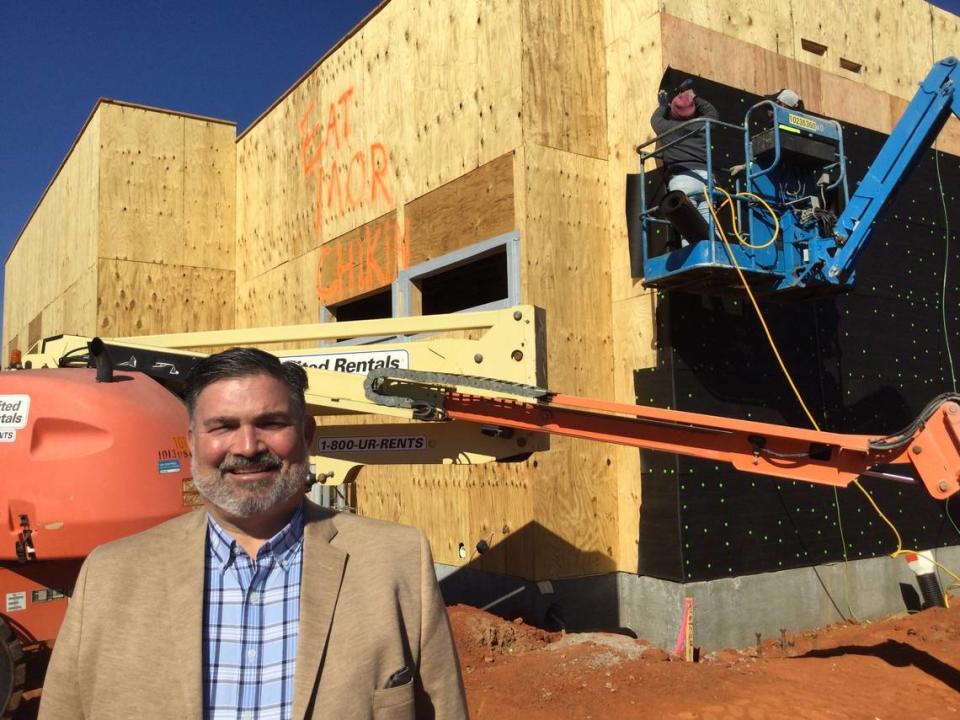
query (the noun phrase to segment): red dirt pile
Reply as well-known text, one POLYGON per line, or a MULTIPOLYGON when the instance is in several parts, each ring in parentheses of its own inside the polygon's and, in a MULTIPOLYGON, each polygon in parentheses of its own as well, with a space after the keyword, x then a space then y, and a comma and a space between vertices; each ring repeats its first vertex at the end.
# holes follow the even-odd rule
POLYGON ((763 641, 758 647, 709 653, 698 663, 683 662, 641 640, 606 633, 551 634, 517 621, 509 622, 479 610, 460 605, 449 608, 473 720, 550 720, 602 718, 645 718, 691 720, 802 718, 842 718, 872 720, 895 720, 911 717, 960 719, 960 601, 957 608, 930 610, 871 623, 850 623, 763 641))

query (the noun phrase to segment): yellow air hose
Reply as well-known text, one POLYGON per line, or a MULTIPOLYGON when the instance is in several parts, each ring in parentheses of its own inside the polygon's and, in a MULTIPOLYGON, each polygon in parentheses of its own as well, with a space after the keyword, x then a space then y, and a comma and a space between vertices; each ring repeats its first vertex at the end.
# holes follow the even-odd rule
MULTIPOLYGON (((761 310, 741 268, 738 264, 728 240, 717 216, 717 211, 729 204, 734 232, 739 243, 749 248, 759 250, 770 246, 777 238, 780 230, 779 219, 771 207, 761 198, 751 193, 739 193, 738 196, 754 199, 764 207, 774 220, 775 230, 770 240, 762 245, 754 246, 741 237, 737 229, 736 214, 732 197, 727 191, 719 187, 714 188, 726 198, 716 210, 704 185, 704 197, 718 233, 726 249, 732 264, 749 298, 776 359, 795 396, 814 429, 820 431, 819 425, 808 408, 780 354, 761 310)), ((868 491, 856 479, 852 482, 864 495, 882 520, 887 524, 895 536, 897 547, 890 557, 895 558, 903 554, 920 552, 902 547, 902 537, 893 523, 881 510, 868 491)), ((934 559, 934 564, 960 583, 960 577, 934 559)), ((948 605, 947 596, 944 592, 944 602, 948 605)))

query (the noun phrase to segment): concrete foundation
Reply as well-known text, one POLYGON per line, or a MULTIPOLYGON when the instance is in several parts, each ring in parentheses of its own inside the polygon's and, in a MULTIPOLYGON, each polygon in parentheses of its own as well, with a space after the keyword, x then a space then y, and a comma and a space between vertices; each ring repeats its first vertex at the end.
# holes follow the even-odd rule
MULTIPOLYGON (((694 598, 694 643, 707 652, 727 647, 742 648, 756 643, 758 632, 764 638, 779 638, 781 627, 789 633, 808 630, 849 619, 867 620, 921 608, 922 601, 917 579, 903 558, 878 558, 686 584, 621 573, 535 583, 472 569, 436 564, 438 576, 446 602, 478 606, 507 618, 519 617, 543 627, 573 631, 608 631, 632 634, 668 650, 675 645, 685 597, 694 598)), ((936 561, 952 569, 960 567, 960 545, 935 550, 936 561)), ((944 589, 953 579, 941 572, 944 589)))

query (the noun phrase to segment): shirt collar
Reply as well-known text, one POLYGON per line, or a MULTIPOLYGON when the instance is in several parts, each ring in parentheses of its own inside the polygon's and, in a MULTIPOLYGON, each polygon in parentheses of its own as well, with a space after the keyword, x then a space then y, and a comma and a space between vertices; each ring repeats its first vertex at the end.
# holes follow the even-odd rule
MULTIPOLYGON (((303 503, 299 503, 288 523, 270 538, 260 549, 257 554, 257 559, 272 556, 274 560, 282 565, 299 547, 303 538, 304 528, 303 503)), ((231 564, 237 554, 244 551, 212 515, 208 513, 208 531, 207 535, 209 552, 220 567, 225 568, 231 564)))

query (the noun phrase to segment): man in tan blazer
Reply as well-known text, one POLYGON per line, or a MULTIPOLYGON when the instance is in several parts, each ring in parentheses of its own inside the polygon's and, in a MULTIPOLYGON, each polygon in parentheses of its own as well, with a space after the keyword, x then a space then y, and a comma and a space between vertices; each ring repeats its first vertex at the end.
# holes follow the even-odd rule
MULTIPOLYGON (((302 498, 314 422, 303 410, 304 371, 260 351, 235 349, 201 360, 192 371, 187 394, 194 480, 207 512, 194 512, 137 535, 103 546, 90 555, 81 572, 48 669, 40 709, 40 720, 147 718, 323 718, 332 720, 468 717, 457 658, 427 543, 418 530, 323 509, 302 498), (303 538, 289 552, 300 552, 299 621, 281 644, 291 655, 276 667, 288 677, 245 671, 244 702, 229 706, 231 693, 216 694, 216 684, 236 680, 219 674, 212 637, 230 643, 229 633, 209 620, 220 596, 212 592, 211 551, 217 537, 226 538, 224 576, 232 574, 235 560, 246 559, 255 574, 268 565, 265 554, 278 539, 303 538), (284 688, 282 703, 267 707, 256 704, 269 681, 284 688)), ((244 623, 244 638, 271 630, 244 623)), ((260 610, 248 596, 243 611, 260 610)))

